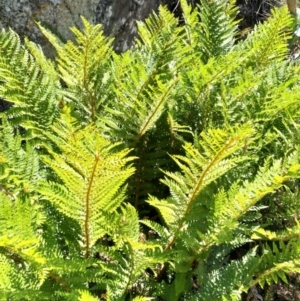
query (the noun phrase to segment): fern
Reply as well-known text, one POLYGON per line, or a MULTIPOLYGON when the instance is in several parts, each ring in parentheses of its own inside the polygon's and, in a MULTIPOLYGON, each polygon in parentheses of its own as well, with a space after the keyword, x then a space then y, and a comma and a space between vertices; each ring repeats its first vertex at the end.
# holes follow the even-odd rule
POLYGON ((106 234, 107 220, 109 215, 115 211, 121 204, 124 198, 124 189, 119 189, 125 181, 133 172, 133 168, 125 168, 125 165, 134 158, 124 158, 128 153, 128 149, 115 154, 110 154, 116 145, 111 145, 100 136, 95 128, 87 128, 77 131, 66 123, 64 128, 57 125, 53 131, 56 135, 50 134, 49 137, 60 150, 62 154, 56 152, 50 151, 51 157, 47 156, 43 157, 44 162, 53 169, 62 182, 62 184, 50 181, 41 182, 37 190, 56 206, 64 214, 77 220, 81 226, 85 247, 85 256, 88 257, 91 248, 99 238, 106 234))
POLYGON ((201 42, 201 49, 203 46, 203 61, 207 62, 210 57, 217 57, 232 50, 235 40, 236 27, 237 23, 234 19, 237 13, 237 9, 233 1, 223 2, 225 1, 201 1, 201 5, 199 15, 200 21, 201 19, 199 34, 199 38, 201 42))
POLYGON ((264 66, 269 65, 268 61, 279 60, 286 58, 288 47, 287 42, 286 44, 287 39, 291 38, 291 31, 293 22, 293 18, 289 13, 286 7, 283 7, 272 10, 272 16, 267 23, 258 25, 253 32, 245 42, 237 46, 244 48, 248 53, 247 57, 251 60, 252 64, 257 64, 259 68, 264 68, 264 66))
POLYGON ((263 272, 258 270, 256 273, 257 278, 251 282, 253 283, 258 283, 263 287, 265 283, 270 284, 274 282, 277 283, 279 279, 286 283, 288 283, 286 276, 286 274, 293 272, 299 273, 299 247, 298 249, 299 241, 299 237, 298 239, 292 240, 286 245, 281 242, 277 246, 274 242, 270 248, 267 244, 264 248, 262 256, 259 263, 259 268, 263 269, 263 272))
POLYGON ((4 300, 171 300, 240 300, 246 292, 280 281, 286 282, 288 273, 299 273, 299 149, 298 65, 287 61, 288 40, 293 30, 293 21, 285 8, 273 10, 270 19, 256 27, 244 41, 236 41, 237 25, 234 1, 202 0, 201 5, 193 9, 186 1, 180 0, 182 18, 178 19, 162 7, 144 22, 138 22, 139 37, 126 53, 116 54, 111 46, 111 40, 104 36, 101 25, 94 26, 82 17, 83 32, 73 27, 74 41, 62 41, 39 23, 39 28, 57 51, 56 61, 47 60, 39 46, 25 39, 24 46, 13 31, 2 31, 0 35, 0 96, 14 105, 1 115, 0 143, 0 298, 4 300))
POLYGON ((89 24, 86 19, 82 18, 84 29, 83 33, 75 28, 71 29, 75 37, 76 43, 68 41, 65 45, 47 29, 39 25, 42 32, 49 40, 57 51, 58 58, 57 63, 57 68, 58 74, 61 79, 68 87, 63 93, 63 102, 72 102, 74 114, 80 113, 82 117, 85 116, 82 120, 88 122, 89 118, 92 122, 96 120, 96 115, 106 104, 109 99, 109 95, 103 95, 101 90, 110 90, 110 79, 111 75, 107 70, 110 63, 110 56, 112 55, 111 40, 107 39, 102 33, 100 24, 94 27, 89 24))
POLYGON ((202 134, 203 141, 200 142, 200 147, 202 154, 191 145, 185 145, 186 156, 173 156, 174 160, 184 172, 184 177, 178 174, 165 172, 168 178, 162 182, 170 187, 172 198, 167 201, 161 202, 154 199, 150 200, 150 204, 158 208, 165 208, 161 212, 167 225, 171 227, 175 221, 180 224, 179 229, 183 227, 183 221, 180 220, 186 217, 193 209, 198 196, 209 184, 227 172, 238 163, 243 161, 247 158, 239 157, 235 157, 231 159, 226 158, 243 146, 244 139, 248 138, 253 133, 250 127, 247 126, 239 129, 232 130, 232 136, 227 132, 220 130, 211 130, 207 135, 202 134), (172 213, 168 214, 167 208, 169 208, 172 213))
POLYGON ((11 30, 6 33, 2 30, 0 37, 1 48, 0 57, 0 68, 1 72, 0 83, 0 97, 14 104, 5 114, 13 126, 19 125, 26 129, 27 136, 38 141, 43 140, 42 131, 46 130, 58 116, 59 112, 58 104, 60 84, 57 75, 54 71, 52 64, 41 55, 41 50, 36 46, 28 42, 25 46, 21 45, 19 37, 11 30), (35 59, 29 50, 38 58, 35 59))

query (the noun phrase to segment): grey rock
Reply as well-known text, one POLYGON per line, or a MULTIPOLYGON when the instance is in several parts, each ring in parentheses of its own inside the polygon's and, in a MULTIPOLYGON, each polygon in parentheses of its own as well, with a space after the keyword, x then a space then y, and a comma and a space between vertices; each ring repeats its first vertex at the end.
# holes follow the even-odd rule
POLYGON ((104 32, 107 36, 114 37, 114 47, 117 52, 122 52, 128 49, 131 45, 137 33, 136 21, 144 20, 153 11, 157 11, 159 4, 167 5, 171 9, 177 6, 178 0, 80 0, 0 0, 0 29, 10 27, 18 33, 23 38, 26 36, 31 40, 40 44, 48 56, 52 56, 53 50, 37 28, 34 21, 38 20, 43 22, 48 25, 51 30, 56 33, 65 40, 73 39, 73 34, 69 31, 69 27, 75 26, 82 29, 81 15, 93 24, 102 23, 104 32))

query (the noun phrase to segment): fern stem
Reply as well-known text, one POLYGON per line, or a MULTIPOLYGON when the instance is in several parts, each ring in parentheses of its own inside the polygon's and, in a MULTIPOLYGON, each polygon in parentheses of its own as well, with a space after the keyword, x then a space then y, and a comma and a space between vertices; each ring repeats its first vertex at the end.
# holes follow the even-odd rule
POLYGON ((60 277, 57 275, 56 275, 52 272, 50 272, 49 275, 50 278, 56 281, 59 285, 65 289, 65 291, 68 291, 69 293, 70 289, 70 285, 60 277))
POLYGON ((140 131, 138 136, 135 141, 134 146, 136 145, 136 144, 144 134, 147 130, 147 128, 150 122, 156 115, 159 109, 164 103, 165 100, 169 94, 171 90, 179 79, 179 77, 177 77, 170 85, 166 91, 163 95, 161 99, 158 104, 159 105, 156 105, 155 109, 150 116, 147 121, 144 125, 142 129, 140 131))
POLYGON ((95 156, 95 161, 90 179, 87 192, 86 199, 86 206, 85 225, 85 231, 86 249, 85 258, 88 258, 90 254, 89 255, 90 241, 89 227, 90 209, 90 197, 93 182, 95 175, 98 163, 99 163, 100 159, 98 155, 95 156))
POLYGON ((139 157, 138 167, 135 174, 136 189, 135 198, 135 209, 138 210, 139 199, 140 185, 140 180, 142 179, 141 174, 141 170, 143 154, 145 149, 145 138, 142 142, 142 143, 141 151, 139 157))

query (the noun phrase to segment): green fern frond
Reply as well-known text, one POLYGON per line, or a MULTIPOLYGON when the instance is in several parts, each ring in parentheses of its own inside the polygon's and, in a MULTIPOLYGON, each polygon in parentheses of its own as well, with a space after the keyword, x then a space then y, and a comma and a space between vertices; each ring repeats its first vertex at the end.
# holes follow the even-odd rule
POLYGON ((185 33, 185 41, 191 48, 195 49, 200 42, 200 37, 198 33, 197 26, 199 23, 198 11, 197 10, 193 10, 192 6, 188 4, 186 0, 180 0, 180 4, 182 11, 182 17, 184 21, 185 25, 184 27, 185 33))
MULTIPOLYGON (((159 224, 154 222, 150 220, 144 219, 146 220, 140 220, 140 224, 141 223, 145 225, 156 232, 154 233, 157 234, 161 237, 163 241, 166 241, 170 236, 170 234, 167 228, 164 227, 159 224)), ((166 218, 168 218, 167 216, 166 218)))
POLYGON ((109 91, 110 87, 110 80, 111 76, 108 71, 110 60, 112 54, 111 39, 106 38, 103 34, 101 25, 92 26, 86 19, 82 17, 82 21, 84 28, 83 32, 75 28, 70 28, 75 37, 76 42, 69 41, 63 45, 60 40, 39 23, 39 28, 56 50, 58 55, 57 64, 57 68, 59 75, 63 82, 67 85, 67 89, 64 94, 66 100, 75 104, 75 108, 79 109, 82 115, 81 119, 88 123, 96 121, 96 115, 107 103, 107 95, 103 94, 103 90, 109 91))
POLYGON ((177 78, 170 82, 167 86, 157 79, 154 87, 148 87, 140 97, 139 99, 134 95, 130 95, 128 100, 124 92, 128 87, 128 81, 125 89, 121 88, 118 93, 120 100, 126 110, 123 110, 122 119, 127 120, 128 121, 123 123, 121 130, 120 128, 123 137, 127 134, 126 141, 132 141, 132 145, 136 145, 144 134, 155 126, 156 123, 166 108, 166 104, 170 97, 175 85, 178 80, 177 78))
POLYGON ((113 239, 117 246, 124 243, 124 238, 126 242, 128 240, 137 242, 139 239, 140 229, 139 225, 139 221, 137 212, 134 207, 129 204, 128 204, 123 207, 121 207, 121 211, 117 218, 118 220, 117 224, 119 225, 118 229, 116 229, 114 233, 110 233, 113 235, 112 239, 113 239))
POLYGON ((195 28, 199 35, 199 40, 201 44, 198 47, 203 51, 203 61, 207 62, 210 57, 217 57, 228 52, 232 49, 235 42, 235 37, 237 29, 237 22, 235 19, 237 12, 237 6, 235 5, 235 1, 207 0, 202 0, 199 9, 199 18, 201 22, 198 29, 195 28))
POLYGON ((183 56, 189 49, 179 44, 179 40, 183 35, 183 28, 178 25, 178 21, 175 16, 164 7, 160 6, 158 15, 154 13, 143 22, 138 22, 138 29, 139 37, 136 41, 136 46, 140 51, 140 55, 143 55, 147 67, 153 70, 156 69, 159 74, 164 73, 167 75, 168 71, 175 75, 177 68, 189 59, 189 58, 183 56))
POLYGON ((99 299, 91 295, 90 292, 86 291, 79 291, 80 295, 80 297, 76 300, 81 301, 99 301, 99 299))
POLYGON ((30 196, 32 204, 37 197, 38 196, 34 196, 37 183, 43 177, 43 173, 40 170, 40 163, 37 151, 28 142, 24 148, 21 144, 24 144, 23 140, 19 134, 15 134, 13 128, 9 123, 5 117, 2 121, 2 125, 0 133, 0 142, 1 150, 0 169, 1 189, 5 194, 13 199, 17 196, 21 199, 30 196))
POLYGON ((40 238, 36 231, 38 227, 37 222, 38 222, 39 206, 33 206, 28 202, 23 202, 16 198, 17 199, 12 200, 1 192, 0 195, 0 204, 1 208, 0 213, 0 247, 3 248, 5 254, 12 257, 16 256, 22 262, 43 264, 46 260, 43 255, 39 253, 40 238))
POLYGON ((45 56, 40 46, 30 41, 26 38, 25 41, 26 48, 32 56, 33 56, 40 67, 49 77, 51 77, 54 82, 56 82, 59 80, 59 76, 55 68, 55 66, 53 62, 45 56))
POLYGON ((252 234, 251 239, 257 239, 261 240, 261 239, 265 240, 274 241, 288 241, 292 239, 294 239, 300 236, 300 225, 298 221, 296 219, 296 225, 290 228, 286 228, 285 230, 272 231, 266 230, 262 228, 259 228, 252 234))
POLYGON ((199 267, 198 275, 199 279, 203 285, 200 289, 199 294, 205 301, 214 300, 231 300, 232 295, 236 295, 234 300, 240 300, 241 293, 248 290, 247 284, 252 281, 252 276, 254 271, 257 266, 259 261, 256 256, 257 248, 253 248, 240 260, 234 260, 232 261, 224 267, 222 267, 218 270, 213 270, 209 275, 205 274, 205 270, 201 270, 199 267))
POLYGON ((134 242, 129 239, 122 249, 123 255, 121 261, 119 258, 118 265, 114 265, 113 272, 111 275, 114 280, 110 285, 108 285, 107 291, 110 292, 109 297, 113 300, 118 300, 134 287, 135 283, 145 274, 145 269, 150 268, 154 270, 159 260, 154 260, 153 254, 149 253, 153 256, 148 256, 148 249, 154 249, 158 247, 158 245, 150 245, 138 242, 134 242), (112 292, 112 287, 114 289, 112 292))
POLYGON ((250 126, 246 126, 227 131, 219 129, 211 130, 206 134, 202 132, 201 136, 200 145, 195 147, 189 144, 185 145, 186 156, 172 156, 185 175, 165 172, 167 178, 161 182, 169 186, 172 198, 165 201, 159 201, 154 198, 149 198, 149 203, 153 206, 159 209, 167 225, 171 226, 180 221, 180 218, 184 218, 190 213, 191 209, 199 194, 211 183, 234 167, 240 162, 247 158, 241 157, 228 158, 235 152, 243 148, 246 139, 253 135, 253 131, 250 126))
POLYGON ((270 284, 275 282, 276 283, 280 280, 286 283, 288 283, 286 276, 286 274, 294 272, 299 273, 300 271, 300 259, 299 239, 292 239, 286 244, 280 241, 277 245, 274 241, 271 246, 265 245, 264 247, 263 254, 260 259, 259 267, 259 271, 256 272, 256 279, 252 281, 252 284, 257 283, 262 287, 266 283, 270 284))
MULTIPOLYGON (((220 228, 222 228, 221 224, 225 225, 224 231, 228 233, 230 228, 238 226, 237 221, 253 206, 266 195, 272 193, 282 186, 286 180, 295 177, 295 173, 299 172, 299 164, 294 164, 298 157, 297 154, 292 154, 284 163, 280 160, 275 161, 271 167, 269 161, 261 168, 253 182, 245 182, 242 188, 237 185, 233 185, 226 198, 222 190, 215 200, 215 204, 216 208, 214 212, 215 217, 212 221, 211 226, 220 234, 220 228)), ((218 236, 222 238, 222 235, 218 236)))
POLYGON ((297 75, 299 71, 299 66, 293 68, 289 67, 284 68, 285 73, 284 80, 280 77, 277 79, 282 81, 275 84, 277 85, 269 85, 270 87, 267 97, 267 101, 264 105, 265 108, 261 111, 261 116, 268 116, 269 118, 273 118, 278 115, 283 113, 287 120, 290 120, 294 117, 298 118, 299 112, 299 104, 298 80, 299 80, 297 75))
POLYGON ((154 14, 143 23, 139 23, 138 27, 139 33, 139 38, 143 43, 137 39, 134 48, 121 56, 115 56, 112 63, 113 75, 115 79, 114 90, 116 97, 115 101, 107 108, 111 116, 114 116, 115 122, 113 126, 113 130, 110 135, 112 137, 118 137, 125 141, 130 141, 129 148, 136 144, 145 133, 157 126, 157 122, 165 110, 172 106, 171 96, 176 88, 176 84, 179 80, 178 69, 186 60, 188 48, 181 45, 180 40, 183 35, 183 29, 178 26, 178 20, 166 9, 161 6, 159 15, 154 14))
POLYGON ((0 300, 7 300, 8 294, 8 293, 11 289, 13 285, 12 282, 12 274, 13 270, 9 261, 5 255, 0 254, 0 300))
POLYGON ((43 139, 41 132, 46 129, 59 116, 58 103, 57 99, 59 93, 60 85, 59 80, 50 64, 43 56, 32 43, 27 43, 33 53, 37 55, 39 59, 35 59, 30 53, 26 47, 21 45, 19 36, 11 30, 6 32, 3 29, 0 34, 0 43, 1 47, 0 58, 0 96, 4 99, 14 104, 5 114, 12 125, 16 126, 20 125, 27 130, 27 136, 34 138, 43 139))
POLYGON ((160 256, 155 256, 153 255, 161 253, 161 245, 157 243, 152 243, 146 242, 140 239, 140 233, 138 217, 135 208, 128 204, 127 206, 122 208, 120 216, 121 218, 117 224, 119 224, 119 228, 115 229, 114 233, 110 233, 115 244, 113 248, 122 249, 122 257, 116 257, 112 254, 112 258, 118 261, 118 265, 114 269, 113 273, 109 273, 114 281, 113 285, 114 291, 110 293, 110 298, 114 298, 117 299, 124 295, 127 291, 131 290, 132 288, 147 268, 151 268, 154 270, 156 264, 161 260, 160 256))
POLYGON ((39 186, 38 191, 48 200, 56 206, 62 212, 66 215, 77 220, 81 227, 86 246, 86 253, 94 245, 96 241, 106 233, 106 221, 109 215, 113 213, 120 206, 124 199, 124 191, 121 187, 127 179, 133 173, 134 169, 127 164, 135 158, 130 157, 126 157, 129 151, 126 149, 117 153, 113 149, 117 146, 111 144, 100 136, 96 128, 90 127, 80 130, 57 125, 53 130, 57 136, 48 134, 48 136, 58 148, 62 154, 50 151, 52 156, 44 156, 43 160, 56 174, 63 184, 51 182, 42 181, 39 186))
POLYGON ((286 5, 272 10, 272 16, 267 22, 258 25, 245 41, 237 45, 238 49, 243 49, 248 52, 247 59, 251 65, 255 65, 262 69, 266 66, 269 65, 270 61, 282 61, 287 55, 288 50, 288 46, 287 41, 291 38, 293 25, 293 18, 287 10, 286 5))
POLYGON ((21 261, 30 261, 36 263, 44 263, 45 259, 39 252, 38 249, 41 242, 41 238, 36 231, 41 228, 44 221, 44 215, 41 208, 38 204, 39 196, 36 195, 36 185, 43 177, 43 172, 40 172, 40 165, 37 151, 28 143, 24 149, 22 146, 23 142, 19 134, 14 134, 14 130, 4 117, 2 124, 0 134, 0 143, 1 147, 0 162, 0 202, 1 228, 3 232, 0 234, 1 246, 12 257, 14 253, 21 261))
POLYGON ((171 114, 169 111, 168 115, 168 119, 169 129, 172 140, 173 145, 176 144, 177 141, 181 141, 179 142, 183 143, 185 142, 184 137, 188 136, 188 138, 190 138, 194 136, 193 131, 192 133, 191 128, 190 126, 182 125, 178 124, 175 119, 171 114))

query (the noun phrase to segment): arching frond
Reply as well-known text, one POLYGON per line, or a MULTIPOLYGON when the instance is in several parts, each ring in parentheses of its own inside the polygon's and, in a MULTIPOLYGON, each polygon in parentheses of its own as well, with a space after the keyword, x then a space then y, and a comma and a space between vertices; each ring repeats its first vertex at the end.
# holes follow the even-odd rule
POLYGON ((220 129, 210 130, 207 134, 203 133, 201 135, 200 145, 195 147, 189 143, 185 145, 186 156, 173 156, 173 158, 183 172, 183 174, 166 172, 166 179, 161 181, 170 188, 171 197, 165 201, 159 201, 154 198, 149 199, 149 203, 159 209, 167 225, 173 228, 176 225, 183 227, 183 221, 190 213, 201 192, 211 183, 234 167, 239 163, 248 158, 242 156, 230 157, 233 153, 243 148, 246 139, 250 138, 254 133, 250 126, 244 126, 227 132, 220 129))
POLYGON ((254 64, 263 69, 264 67, 268 65, 270 61, 280 61, 286 58, 288 50, 287 40, 291 38, 292 34, 293 22, 293 17, 289 13, 286 7, 284 5, 283 7, 274 9, 272 12, 272 17, 266 22, 257 26, 244 42, 240 43, 237 47, 240 49, 244 49, 248 52, 247 56, 250 64, 254 64))

